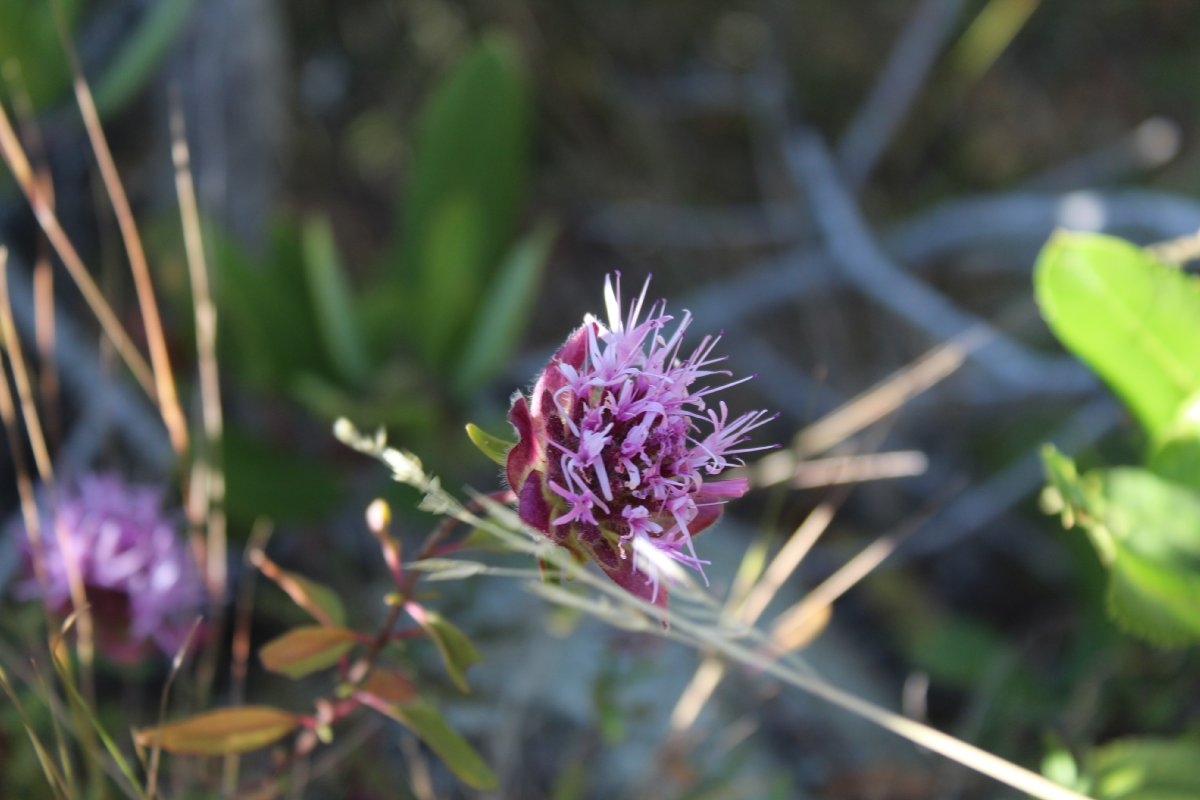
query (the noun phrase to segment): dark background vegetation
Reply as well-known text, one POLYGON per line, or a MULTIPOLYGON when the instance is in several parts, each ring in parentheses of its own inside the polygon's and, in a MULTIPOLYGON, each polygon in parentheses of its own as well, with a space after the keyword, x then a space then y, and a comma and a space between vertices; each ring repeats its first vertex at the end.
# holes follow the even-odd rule
MULTIPOLYGON (((160 264, 164 295, 182 296, 165 130, 166 84, 183 84, 204 212, 221 233, 263 258, 274 219, 326 215, 352 281, 394 239, 413 156, 413 122, 437 81, 489 30, 513 36, 526 66, 531 107, 529 189, 521 224, 552 219, 558 232, 518 357, 488 389, 423 443, 449 484, 491 488, 495 469, 457 441, 468 414, 499 429, 507 401, 585 311, 600 312, 602 275, 619 268, 630 286, 653 274, 652 294, 697 312, 696 330, 726 329, 732 370, 761 375, 730 402, 784 413, 764 435, 786 446, 794 432, 939 345, 938 320, 906 318, 851 281, 826 280, 851 237, 863 238, 958 311, 988 321, 1047 373, 1071 374, 1034 310, 1028 275, 1038 248, 1055 224, 1072 224, 1071 202, 1095 203, 1115 231, 1146 242, 1186 233, 1200 185, 1200 5, 1182 0, 887 2, 593 2, 586 0, 263 2, 223 0, 199 5, 136 100, 108 118, 109 133, 160 264), (932 62, 869 171, 842 150, 874 86, 925 56, 932 62), (820 221, 833 204, 795 162, 802 145, 837 158, 865 226, 839 230, 820 221), (766 299, 709 324, 701 315, 747 284, 766 299), (923 25, 936 34, 906 63, 888 65, 898 39, 923 25), (949 232, 926 214, 963 208, 982 197, 1012 202, 957 218, 949 232), (1149 190, 1167 211, 1139 216, 1132 189, 1149 190), (957 246, 923 248, 924 237, 962 234, 957 246), (814 277, 810 289, 797 290, 786 276, 814 277)), ((910 712, 1033 767, 1055 746, 1077 749, 1133 732, 1173 735, 1194 727, 1200 705, 1195 656, 1158 652, 1121 637, 1102 614, 1101 579, 1091 551, 1036 510, 1038 444, 1052 436, 1116 464, 1138 453, 1137 433, 1093 381, 1007 382, 973 358, 954 376, 835 450, 846 453, 912 448, 928 454, 928 474, 857 487, 797 581, 814 584, 878 535, 916 525, 901 551, 838 605, 832 626, 841 654, 869 672, 868 686, 895 705, 907 685, 910 712)), ((244 499, 300 509, 277 533, 278 558, 357 598, 359 614, 374 614, 380 573, 358 515, 383 478, 332 442, 325 419, 234 376, 225 386, 231 425, 262 433, 291 459, 297 451, 318 470, 274 481, 336 482, 328 500, 310 509, 305 488, 244 499)), ((784 795, 841 798, 993 797, 996 791, 915 753, 875 752, 869 743, 826 735, 826 709, 758 705, 761 681, 746 675, 730 695, 752 717, 767 765, 721 761, 721 770, 765 769, 784 795)), ((46 158, 56 175, 64 219, 120 297, 124 272, 77 123, 66 96, 45 103, 46 158)), ((549 792, 565 760, 622 742, 604 739, 594 718, 539 714, 512 757, 526 797, 549 792)), ((749 544, 757 527, 781 540, 828 490, 762 489, 731 509, 733 524, 713 534, 749 544)), ((140 2, 89 5, 76 27, 86 64, 103 66, 110 36, 147 12, 140 2)), ((33 252, 30 221, 11 188, 5 188, 6 237, 33 252)), ((644 796, 683 796, 705 758, 700 752, 686 770, 640 786, 644 796)), ((109 443, 81 457, 83 464, 124 460, 145 474, 156 466, 109 443)), ((351 760, 347 773, 363 798, 393 796, 368 785, 383 767, 351 760)), ((187 304, 176 297, 170 317, 182 366, 190 359, 187 304)), ((658 657, 619 641, 610 651, 651 671, 658 657)), ((478 731, 501 725, 485 697, 475 705, 478 731)), ((448 604, 499 602, 481 592, 448 604)), ((595 784, 635 791, 612 774, 595 784)), ((244 541, 250 520, 241 518, 230 534, 244 541)), ((661 699, 644 724, 662 727, 661 699)), ((598 704, 620 703, 592 686, 598 704)), ((84 314, 65 288, 62 303, 84 314)), ((258 471, 271 483, 272 458, 258 471)), ((493 661, 479 671, 514 669, 493 661)))

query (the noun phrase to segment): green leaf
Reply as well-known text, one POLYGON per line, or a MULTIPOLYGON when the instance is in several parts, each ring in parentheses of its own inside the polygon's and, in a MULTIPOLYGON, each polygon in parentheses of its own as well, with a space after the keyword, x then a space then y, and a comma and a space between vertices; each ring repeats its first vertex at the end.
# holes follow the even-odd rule
POLYGON ((451 351, 473 312, 475 303, 483 288, 488 261, 485 257, 485 222, 481 206, 471 194, 463 192, 447 198, 431 213, 422 256, 424 279, 419 290, 421 306, 418 312, 421 326, 419 342, 421 354, 428 366, 449 379, 457 365, 451 361, 451 351))
POLYGON ((500 466, 505 466, 508 452, 516 443, 488 433, 471 422, 465 426, 467 434, 473 444, 485 455, 500 466))
POLYGON ((1039 257, 1035 272, 1035 292, 1045 320, 1063 344, 1092 368, 1130 408, 1152 441, 1158 442, 1187 400, 1200 390, 1200 281, 1121 239, 1102 235, 1059 232, 1050 240, 1039 257))
POLYGON ((305 224, 303 230, 303 261, 309 292, 315 313, 314 323, 329 360, 339 376, 348 383, 357 384, 367 379, 370 369, 356 318, 350 290, 337 252, 330 225, 326 219, 312 219, 305 224))
POLYGON ((460 399, 469 399, 473 393, 499 373, 508 363, 528 322, 541 278, 557 230, 550 224, 544 222, 520 241, 506 257, 483 297, 479 312, 475 315, 463 353, 454 375, 454 388, 460 399))
POLYGON ((1200 491, 1200 393, 1188 401, 1176 419, 1169 427, 1150 456, 1148 466, 1160 476, 1200 491))
POLYGON ((1200 494, 1144 469, 1127 467, 1095 471, 1079 476, 1069 459, 1051 450, 1047 455, 1047 469, 1065 524, 1082 524, 1110 575, 1108 598, 1110 615, 1127 631, 1161 645, 1172 646, 1200 642, 1200 538, 1200 494))
POLYGON ((231 239, 211 230, 206 237, 214 251, 215 297, 221 312, 221 362, 235 365, 246 384, 278 393, 287 392, 295 374, 305 372, 329 375, 331 369, 313 323, 315 315, 304 275, 304 259, 300 246, 301 232, 289 224, 277 224, 273 229, 270 249, 263 263, 254 263, 231 239))
POLYGON ((297 679, 332 666, 358 641, 358 635, 353 631, 342 628, 323 626, 306 626, 294 629, 278 637, 262 647, 259 653, 260 661, 265 669, 297 679))
POLYGON ((402 705, 394 704, 373 706, 378 710, 401 723, 429 747, 459 779, 469 786, 479 790, 491 790, 497 787, 498 781, 496 776, 469 742, 448 725, 440 713, 427 703, 402 705))
POLYGON ((409 601, 406 605, 407 612, 425 631, 437 648, 450 678, 461 691, 466 692, 470 689, 465 677, 466 670, 473 664, 480 660, 480 655, 468 638, 457 628, 435 611, 428 610, 414 601, 409 601))
POLYGON ((1114 742, 1092 750, 1085 758, 1086 775, 1090 780, 1090 793, 1098 800, 1192 800, 1200 796, 1200 742, 1195 739, 1176 739, 1131 738, 1114 742))
POLYGON ((429 331, 436 331, 433 341, 425 344, 424 354, 431 364, 448 357, 460 339, 513 236, 524 205, 528 149, 525 77, 514 41, 502 35, 486 36, 441 82, 420 115, 402 211, 398 257, 391 259, 392 275, 384 282, 414 287, 419 300, 412 306, 420 334, 423 340, 429 331))
POLYGON ((248 706, 207 712, 183 720, 137 731, 134 735, 135 741, 142 747, 158 746, 171 753, 208 756, 241 753, 261 748, 278 740, 295 729, 300 722, 297 715, 273 707, 248 706))
MULTIPOLYGON (((35 3, 10 1, 0 3, 0 51, 5 62, 11 62, 20 67, 20 82, 36 110, 41 110, 52 104, 68 91, 71 84, 70 70, 58 36, 55 19, 55 9, 52 3, 35 3)), ((60 7, 69 28, 73 28, 84 4, 81 0, 65 0, 60 7)), ((6 104, 12 103, 8 82, 0 82, 0 96, 6 104)))
POLYGON ((277 520, 312 520, 330 512, 343 498, 343 476, 331 466, 235 429, 228 429, 223 441, 223 461, 228 489, 226 508, 231 518, 248 522, 262 516, 277 520))

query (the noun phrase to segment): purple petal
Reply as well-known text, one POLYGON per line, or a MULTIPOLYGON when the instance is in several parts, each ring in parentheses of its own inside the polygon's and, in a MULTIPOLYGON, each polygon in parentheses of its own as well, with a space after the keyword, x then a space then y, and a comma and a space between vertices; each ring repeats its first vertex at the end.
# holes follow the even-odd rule
POLYGON ((524 486, 525 478, 533 468, 540 455, 538 444, 534 437, 533 423, 530 417, 527 401, 523 395, 517 394, 514 398, 508 416, 508 421, 512 424, 518 435, 517 443, 510 449, 506 461, 506 474, 510 487, 515 491, 524 486))

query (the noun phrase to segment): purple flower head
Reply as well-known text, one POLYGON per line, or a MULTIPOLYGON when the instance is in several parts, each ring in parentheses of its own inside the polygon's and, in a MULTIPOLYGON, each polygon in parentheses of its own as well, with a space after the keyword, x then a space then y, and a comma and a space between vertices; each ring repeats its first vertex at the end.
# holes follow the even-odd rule
POLYGON ((46 578, 44 589, 33 575, 33 548, 23 524, 19 530, 24 540, 27 579, 17 586, 18 594, 27 598, 40 596, 52 612, 66 614, 72 609, 69 568, 74 565, 80 575, 95 625, 97 647, 115 662, 134 663, 144 658, 151 645, 172 656, 181 646, 203 604, 203 589, 195 561, 161 506, 161 494, 156 488, 130 485, 115 475, 95 474, 82 477, 72 485, 59 487, 51 510, 42 508, 40 526, 40 555, 46 578))
POLYGON ((583 560, 591 557, 610 578, 636 596, 665 607, 667 592, 653 563, 664 557, 702 572, 705 562, 696 555, 691 539, 718 519, 725 501, 745 494, 747 479, 713 480, 727 466, 741 464, 741 454, 765 448, 744 446, 751 431, 773 418, 761 410, 731 418, 724 402, 711 407, 708 396, 748 379, 730 380, 713 353, 720 337, 705 336, 689 355, 682 355, 683 339, 692 319, 686 310, 672 331, 664 300, 651 305, 641 320, 648 281, 624 318, 621 314, 619 274, 616 285, 606 279, 607 326, 591 317, 567 339, 537 379, 531 397, 516 394, 508 417, 520 437, 507 456, 507 478, 518 499, 520 518, 583 560))

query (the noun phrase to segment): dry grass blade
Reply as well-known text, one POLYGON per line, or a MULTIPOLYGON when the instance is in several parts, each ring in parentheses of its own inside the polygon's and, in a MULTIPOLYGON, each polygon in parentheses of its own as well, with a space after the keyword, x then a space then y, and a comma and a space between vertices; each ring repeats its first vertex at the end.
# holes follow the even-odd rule
POLYGON ((797 489, 807 489, 916 476, 924 473, 928 467, 928 459, 922 452, 909 450, 849 456, 841 456, 805 461, 797 464, 790 480, 791 487, 797 489))
MULTIPOLYGON (((197 618, 185 638, 183 643, 173 658, 170 671, 161 693, 158 718, 158 725, 161 726, 165 723, 170 692, 182 666, 185 657, 190 647, 197 630, 202 622, 202 618, 197 618)), ((147 768, 147 783, 145 793, 146 800, 153 800, 157 793, 158 779, 161 754, 161 741, 156 739, 152 747, 147 768)))
POLYGON ((0 251, 0 331, 5 351, 11 362, 13 378, 35 463, 43 485, 50 486, 53 480, 53 466, 34 397, 32 384, 12 313, 12 308, 7 279, 8 269, 6 254, 0 251))
POLYGON ((135 219, 101 125, 98 112, 89 87, 82 73, 78 57, 66 26, 59 0, 53 0, 58 33, 72 71, 75 96, 104 184, 115 214, 126 251, 148 343, 155 387, 154 395, 174 448, 178 454, 183 455, 188 449, 187 423, 180 404, 144 248, 135 219))
POLYGON ((189 501, 189 517, 195 524, 203 520, 207 526, 205 572, 211 597, 220 599, 225 593, 227 554, 226 520, 224 510, 225 484, 220 459, 220 446, 223 433, 223 416, 216 349, 217 333, 217 315, 211 292, 185 130, 185 123, 177 92, 173 92, 171 106, 172 156, 193 299, 201 401, 201 408, 205 445, 194 471, 194 483, 189 501))
POLYGON ((752 480, 756 486, 768 486, 793 480, 799 462, 806 457, 826 451, 897 410, 907 402, 935 385, 956 371, 965 361, 968 355, 988 340, 990 333, 982 327, 969 330, 930 350, 916 360, 799 432, 790 448, 764 457, 749 468, 752 480))
POLYGON ((35 176, 6 111, 0 104, 0 152, 30 205, 36 219, 99 323, 104 333, 137 381, 151 397, 157 397, 153 372, 128 335, 63 229, 43 188, 35 176))

